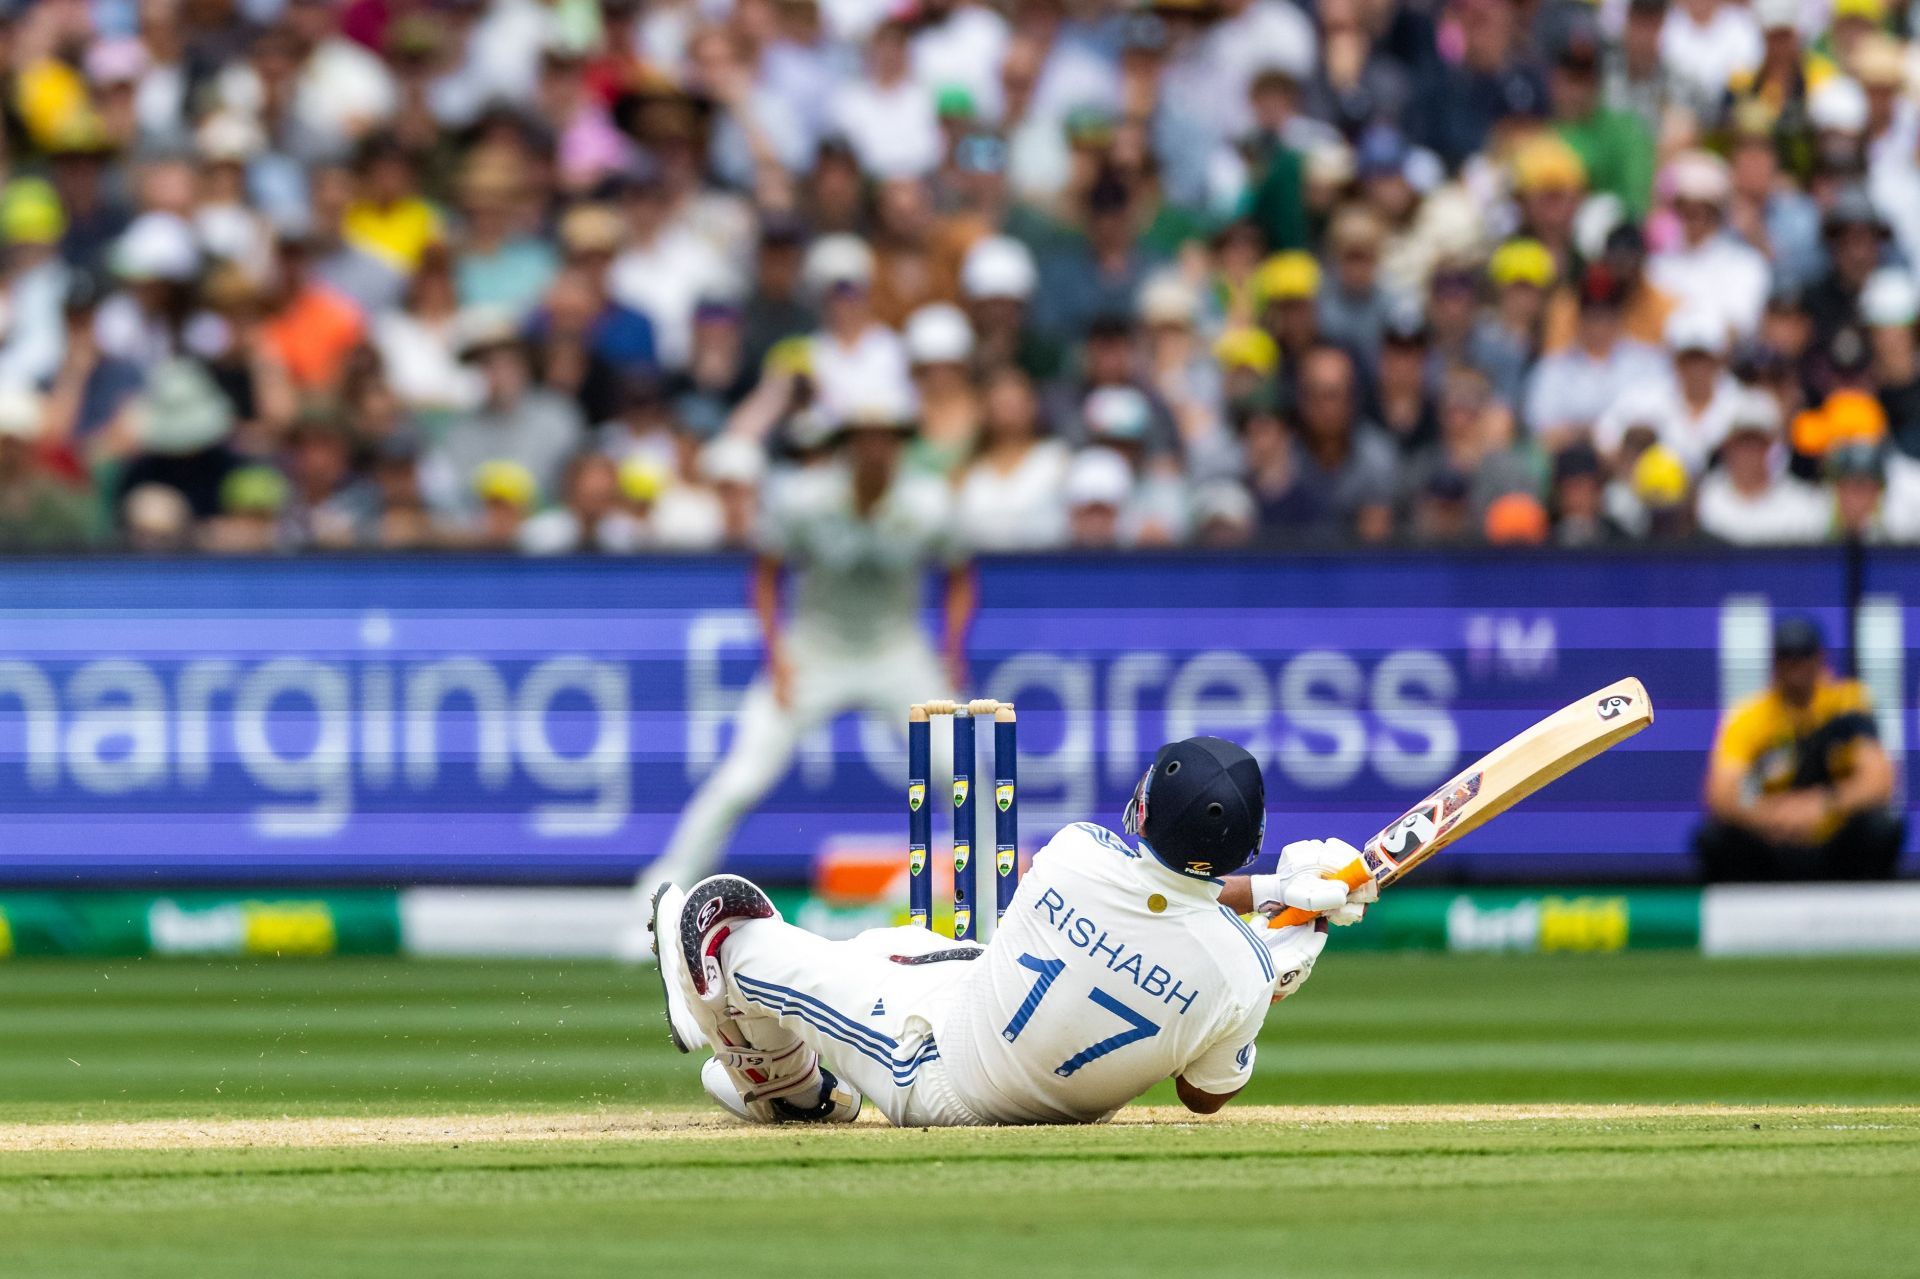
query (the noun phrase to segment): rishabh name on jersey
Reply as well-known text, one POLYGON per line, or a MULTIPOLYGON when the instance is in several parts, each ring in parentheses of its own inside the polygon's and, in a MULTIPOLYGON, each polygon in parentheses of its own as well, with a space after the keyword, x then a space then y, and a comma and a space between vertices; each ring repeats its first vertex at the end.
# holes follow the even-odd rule
POLYGON ((1067 826, 1037 854, 984 957, 973 965, 937 1033, 953 1086, 976 1113, 998 1122, 1081 1122, 1101 1118, 1192 1063, 1266 1011, 1275 977, 1271 956, 1246 924, 1217 902, 1217 883, 1178 876, 1098 825, 1067 826))

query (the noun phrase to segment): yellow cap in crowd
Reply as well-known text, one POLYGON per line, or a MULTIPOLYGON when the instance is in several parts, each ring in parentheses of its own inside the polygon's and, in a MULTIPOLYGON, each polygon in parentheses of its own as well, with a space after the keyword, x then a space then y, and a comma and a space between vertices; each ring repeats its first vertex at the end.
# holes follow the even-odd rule
POLYGON ((1553 281, 1557 270, 1551 253, 1539 240, 1523 237, 1506 241, 1492 256, 1488 265, 1488 276, 1497 287, 1520 283, 1546 289, 1553 281))
POLYGON ((1633 491, 1645 504, 1656 509, 1666 509, 1682 504, 1688 495, 1690 484, 1686 463, 1666 446, 1656 444, 1644 450, 1634 464, 1631 477, 1633 491))
POLYGON ((1304 251, 1290 250, 1275 254, 1262 263, 1253 277, 1252 286, 1256 301, 1261 305, 1276 301, 1308 299, 1316 296, 1320 287, 1320 267, 1313 255, 1304 251))
POLYGON ((474 485, 476 493, 483 501, 500 503, 522 510, 530 509, 538 495, 538 483, 531 471, 520 463, 507 460, 493 460, 481 464, 475 472, 474 485))
POLYGON ((1247 369, 1262 375, 1270 374, 1278 365, 1279 351, 1274 339, 1260 328, 1238 327, 1224 331, 1214 345, 1214 356, 1227 370, 1247 369))
POLYGON ((1584 163, 1572 147, 1556 135, 1542 134, 1525 140, 1516 148, 1513 158, 1513 178, 1515 189, 1523 195, 1545 190, 1584 190, 1587 184, 1587 176, 1584 163))

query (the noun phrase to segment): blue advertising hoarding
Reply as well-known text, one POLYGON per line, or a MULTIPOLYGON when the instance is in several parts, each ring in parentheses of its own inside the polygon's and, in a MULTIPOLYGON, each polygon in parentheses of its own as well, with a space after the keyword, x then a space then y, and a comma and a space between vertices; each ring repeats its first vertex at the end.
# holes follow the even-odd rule
MULTIPOLYGON (((369 559, 262 561, 31 561, 0 564, 0 882, 624 880, 662 847, 682 804, 726 749, 731 714, 758 663, 743 560, 369 559)), ((1683 877, 1705 753, 1721 702, 1762 675, 1768 609, 1810 610, 1841 634, 1846 577, 1837 551, 1773 554, 1040 558, 983 562, 968 692, 1020 705, 1023 843, 1034 847, 1057 824, 1090 817, 1111 822, 1158 742, 1202 730, 1244 741, 1268 768, 1272 847, 1294 836, 1337 834, 1358 841, 1485 749, 1571 699, 1628 673, 1646 680, 1660 713, 1654 728, 1495 823, 1431 869, 1437 876, 1683 877)), ((900 724, 835 723, 807 743, 795 768, 738 831, 730 865, 773 880, 800 881, 823 850, 904 842, 904 709, 900 724)), ((1907 564, 1887 589, 1920 606, 1920 571, 1907 564)))

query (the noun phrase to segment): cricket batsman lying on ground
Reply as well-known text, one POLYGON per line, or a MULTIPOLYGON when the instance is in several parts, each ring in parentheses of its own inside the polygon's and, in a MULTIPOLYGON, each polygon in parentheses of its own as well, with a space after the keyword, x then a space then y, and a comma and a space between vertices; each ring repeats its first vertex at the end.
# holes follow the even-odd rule
POLYGON ((847 1122, 870 1100, 897 1126, 1098 1122, 1169 1076, 1189 1110, 1216 1112, 1249 1082, 1260 1028, 1271 1004, 1299 990, 1324 946, 1326 923, 1354 923, 1378 891, 1372 882, 1353 890, 1331 877, 1356 859, 1356 849, 1337 840, 1289 843, 1274 875, 1234 875, 1257 857, 1265 832, 1264 786, 1257 760, 1218 737, 1196 737, 1161 747, 1126 807, 1123 836, 1089 823, 1069 825, 1040 850, 990 944, 955 943, 921 927, 875 929, 847 941, 830 941, 784 922, 762 890, 738 876, 711 876, 686 892, 667 884, 654 896, 653 930, 675 1046, 712 1050, 701 1077, 708 1094, 734 1115, 753 1122, 847 1122), (1239 913, 1277 914, 1288 906, 1325 915, 1286 929, 1252 928, 1239 913))

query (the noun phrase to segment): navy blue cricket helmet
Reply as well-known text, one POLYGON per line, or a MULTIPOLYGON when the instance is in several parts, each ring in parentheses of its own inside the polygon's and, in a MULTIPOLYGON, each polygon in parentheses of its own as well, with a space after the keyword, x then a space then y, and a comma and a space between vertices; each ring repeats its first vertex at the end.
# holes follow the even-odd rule
POLYGON ((1265 836, 1264 784, 1258 760, 1241 747, 1218 737, 1199 736, 1163 745, 1136 787, 1122 820, 1126 833, 1138 837, 1157 860, 1180 874, 1203 879, 1217 878, 1243 869, 1259 855, 1265 836))

